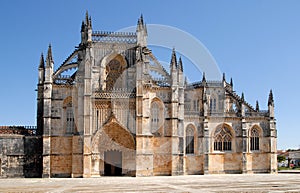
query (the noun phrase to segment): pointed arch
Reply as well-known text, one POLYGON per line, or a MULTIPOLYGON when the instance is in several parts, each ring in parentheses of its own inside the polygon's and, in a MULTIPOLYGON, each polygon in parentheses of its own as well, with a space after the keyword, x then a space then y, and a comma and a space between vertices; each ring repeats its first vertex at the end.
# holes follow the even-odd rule
POLYGON ((128 66, 128 63, 125 57, 118 53, 115 52, 111 54, 106 56, 102 59, 101 64, 100 64, 103 70, 102 72, 102 76, 100 77, 105 77, 105 80, 100 80, 103 89, 108 90, 112 90, 115 88, 119 89, 124 87, 127 81, 126 80, 126 75, 123 73, 128 66))
POLYGON ((112 150, 118 150, 122 151, 135 150, 135 140, 134 138, 128 129, 122 126, 116 119, 113 115, 112 115, 107 124, 104 125, 95 135, 92 140, 92 152, 97 153, 112 150))
POLYGON ((214 94, 213 93, 210 97, 210 112, 216 112, 217 110, 217 96, 214 94))
POLYGON ((262 134, 262 130, 258 125, 254 125, 249 131, 250 145, 250 151, 256 151, 260 150, 260 139, 262 134))
POLYGON ((73 134, 75 130, 75 123, 73 107, 72 98, 73 97, 69 96, 65 98, 63 102, 63 117, 65 132, 68 134, 73 134))
POLYGON ((188 124, 185 130, 185 153, 188 154, 194 154, 195 152, 195 140, 196 128, 193 124, 189 124, 189 126, 188 124))
POLYGON ((151 133, 154 135, 163 135, 164 116, 164 105, 162 101, 162 100, 157 97, 153 98, 150 105, 150 123, 151 133))
POLYGON ((234 133, 232 127, 225 123, 216 127, 215 131, 213 133, 213 142, 214 140, 213 147, 214 151, 232 151, 232 142, 234 138, 234 133))

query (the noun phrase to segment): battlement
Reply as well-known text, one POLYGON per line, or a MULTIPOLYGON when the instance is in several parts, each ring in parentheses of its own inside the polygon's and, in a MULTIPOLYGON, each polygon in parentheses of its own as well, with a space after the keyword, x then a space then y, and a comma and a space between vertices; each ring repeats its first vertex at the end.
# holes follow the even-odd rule
POLYGON ((37 130, 37 126, 0 126, 0 134, 16 134, 30 136, 34 136, 38 133, 36 132, 37 130))
POLYGON ((123 43, 136 44, 137 40, 137 34, 134 32, 118 32, 100 31, 94 31, 92 34, 92 41, 96 42, 111 43, 123 43))

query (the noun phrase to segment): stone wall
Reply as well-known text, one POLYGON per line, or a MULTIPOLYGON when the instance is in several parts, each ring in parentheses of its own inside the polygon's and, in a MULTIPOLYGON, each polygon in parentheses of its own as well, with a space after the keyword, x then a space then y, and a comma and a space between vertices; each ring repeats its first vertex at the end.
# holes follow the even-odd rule
POLYGON ((51 167, 50 165, 51 171, 51 177, 71 177, 72 171, 72 137, 63 137, 59 136, 61 137, 52 137, 51 140, 51 162, 50 160, 51 167))
POLYGON ((42 149, 41 138, 34 136, 14 135, 2 134, 0 136, 0 178, 28 177, 41 177, 42 165, 42 156, 41 158, 42 149))

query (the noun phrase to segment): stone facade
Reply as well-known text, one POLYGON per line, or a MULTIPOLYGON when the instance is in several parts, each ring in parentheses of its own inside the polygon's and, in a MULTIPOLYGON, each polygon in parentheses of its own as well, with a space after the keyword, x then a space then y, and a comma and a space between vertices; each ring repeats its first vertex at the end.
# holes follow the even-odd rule
POLYGON ((244 100, 244 96, 239 96, 234 92, 232 81, 228 83, 224 76, 222 81, 207 81, 203 72, 202 81, 194 83, 187 83, 184 77, 182 60, 177 58, 175 50, 172 52, 169 72, 161 65, 147 46, 147 30, 142 17, 138 21, 136 33, 118 32, 98 32, 92 30, 92 22, 87 13, 81 29, 81 41, 74 51, 62 64, 58 69, 54 70, 51 45, 45 58, 41 56, 39 68, 38 99, 38 110, 37 119, 38 131, 43 135, 43 177, 90 177, 108 175, 144 176, 171 175, 238 173, 277 173, 276 152, 276 127, 274 115, 274 104, 272 92, 270 92, 267 112, 259 110, 258 103, 255 109, 244 100))

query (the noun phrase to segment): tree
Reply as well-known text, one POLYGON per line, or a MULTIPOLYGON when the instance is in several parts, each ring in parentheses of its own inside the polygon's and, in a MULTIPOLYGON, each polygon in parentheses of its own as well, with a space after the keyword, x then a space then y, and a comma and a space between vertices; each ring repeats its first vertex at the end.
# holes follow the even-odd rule
POLYGON ((277 158, 278 163, 282 162, 286 160, 285 156, 282 155, 278 155, 277 158))

